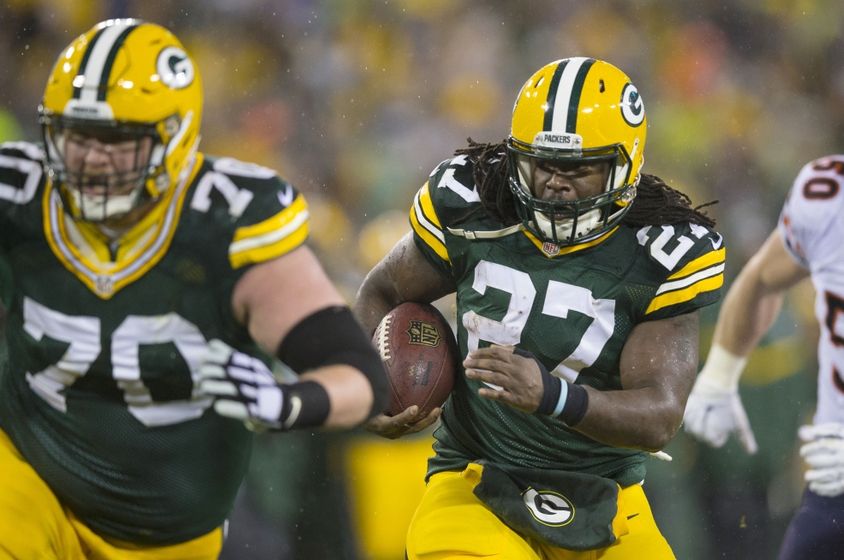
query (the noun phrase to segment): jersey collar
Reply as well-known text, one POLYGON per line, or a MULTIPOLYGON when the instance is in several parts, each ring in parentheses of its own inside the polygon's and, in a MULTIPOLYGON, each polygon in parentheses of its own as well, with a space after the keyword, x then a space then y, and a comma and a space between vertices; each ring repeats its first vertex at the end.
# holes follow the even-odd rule
POLYGON ((554 258, 587 249, 595 246, 605 241, 619 229, 619 226, 615 226, 609 231, 590 241, 573 245, 565 246, 561 246, 551 242, 546 242, 541 240, 526 229, 521 230, 524 234, 531 242, 544 255, 549 258, 554 258))
POLYGON ((46 239, 53 253, 63 265, 101 299, 108 300, 120 290, 142 276, 163 258, 170 246, 177 226, 188 187, 193 181, 202 163, 202 155, 198 154, 193 170, 147 215, 121 237, 115 251, 109 246, 110 240, 93 225, 76 221, 65 211, 57 188, 49 181, 44 191, 43 208, 43 226, 46 239))

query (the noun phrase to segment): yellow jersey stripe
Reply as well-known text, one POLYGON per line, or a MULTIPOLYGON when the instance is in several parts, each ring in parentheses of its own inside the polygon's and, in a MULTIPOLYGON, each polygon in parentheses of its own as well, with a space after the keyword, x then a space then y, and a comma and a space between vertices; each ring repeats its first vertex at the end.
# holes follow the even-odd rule
POLYGON ((654 298, 645 312, 646 315, 669 306, 692 300, 698 295, 702 293, 715 290, 719 288, 723 285, 724 279, 723 273, 719 273, 715 276, 709 277, 697 282, 686 288, 665 293, 654 298))
POLYGON ((420 190, 414 198, 412 210, 415 214, 417 221, 421 227, 425 228, 429 233, 438 239, 441 243, 445 244, 445 239, 444 234, 438 222, 434 223, 429 220, 422 207, 421 195, 422 191, 420 190))
MULTIPOLYGON (((229 246, 229 259, 235 269, 244 264, 258 262, 281 255, 302 243, 309 233, 309 214, 307 210, 302 210, 295 214, 285 216, 285 222, 276 221, 277 215, 269 220, 277 225, 282 224, 276 229, 270 230, 260 235, 255 235, 235 241, 229 246), (265 253, 273 256, 269 257, 259 257, 265 253), (292 237, 293 241, 287 243, 287 237, 292 237), (242 263, 236 267, 235 263, 242 263), (264 252, 265 247, 269 250, 264 252)), ((257 225, 264 225, 265 221, 257 225)), ((235 240, 239 236, 235 235, 235 240)))
POLYGON ((720 263, 703 270, 697 272, 687 277, 677 280, 665 282, 659 286, 655 295, 660 295, 664 293, 678 290, 689 286, 705 278, 708 278, 724 272, 725 267, 724 263, 720 263))
POLYGON ((689 262, 680 270, 667 278, 669 280, 673 280, 687 276, 716 263, 722 263, 725 261, 726 249, 722 248, 718 250, 709 252, 702 256, 689 262))
POLYGON ((429 182, 426 182, 417 193, 416 198, 421 209, 422 215, 424 217, 439 230, 441 231, 442 227, 437 215, 431 198, 429 182))
POLYGON ((300 212, 299 216, 304 216, 304 218, 293 223, 294 227, 279 237, 269 234, 265 237, 269 239, 274 237, 278 240, 270 244, 260 243, 234 253, 230 252, 229 257, 230 263, 233 269, 237 269, 243 266, 267 261, 290 252, 304 243, 309 233, 309 223, 307 219, 307 212, 300 212))
POLYGON ((232 246, 229 253, 241 251, 239 247, 241 243, 249 245, 245 242, 250 238, 260 239, 269 234, 282 230, 289 224, 301 220, 300 214, 303 213, 307 216, 308 207, 304 197, 299 193, 290 205, 264 221, 249 226, 245 226, 237 229, 234 234, 232 246))
POLYGON ((425 227, 420 222, 416 210, 416 205, 410 211, 410 220, 412 228, 416 235, 443 260, 450 263, 450 260, 446 246, 443 241, 433 234, 425 227))

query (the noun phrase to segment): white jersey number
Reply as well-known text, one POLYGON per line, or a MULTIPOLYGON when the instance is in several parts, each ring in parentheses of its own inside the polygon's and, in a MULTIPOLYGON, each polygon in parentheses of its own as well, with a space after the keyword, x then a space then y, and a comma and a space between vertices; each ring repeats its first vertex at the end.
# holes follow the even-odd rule
POLYGON ((43 157, 43 152, 35 145, 23 142, 12 142, 3 144, 3 147, 21 150, 31 159, 20 158, 7 155, 0 155, 0 168, 6 168, 23 174, 25 178, 22 185, 16 185, 0 182, 0 200, 6 200, 18 204, 26 204, 33 199, 43 174, 42 166, 40 162, 43 157))
MULTIPOLYGON (((194 388, 191 399, 162 402, 153 401, 150 391, 142 380, 139 362, 139 349, 144 344, 173 342, 195 378, 207 343, 198 328, 178 315, 172 313, 161 316, 128 316, 113 332, 111 347, 112 374, 122 391, 131 414, 146 426, 159 426, 175 424, 197 418, 211 405, 211 398, 199 395, 194 388)), ((55 363, 38 372, 27 372, 26 377, 31 389, 54 408, 67 413, 66 390, 87 373, 91 365, 99 356, 102 350, 100 342, 100 318, 91 316, 69 316, 48 308, 26 297, 24 303, 24 330, 38 342, 45 336, 70 344, 63 356, 55 363)))
MULTIPOLYGON (((510 267, 486 261, 480 261, 476 267, 473 289, 481 295, 485 294, 488 286, 510 294, 507 312, 499 322, 470 311, 464 313, 461 320, 468 333, 468 352, 478 349, 480 340, 501 345, 518 345, 537 294, 537 290, 528 274, 510 267)), ((590 290, 582 287, 552 280, 548 284, 541 314, 567 320, 570 311, 581 313, 593 319, 583 335, 577 347, 552 370, 553 374, 573 382, 581 370, 593 364, 614 332, 615 316, 615 301, 594 298, 590 290)))

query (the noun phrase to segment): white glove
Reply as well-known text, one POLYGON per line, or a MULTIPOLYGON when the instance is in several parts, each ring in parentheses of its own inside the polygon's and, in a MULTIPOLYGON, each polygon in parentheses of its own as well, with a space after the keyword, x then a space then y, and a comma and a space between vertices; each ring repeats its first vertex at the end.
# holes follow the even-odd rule
POLYGON ((685 431, 714 447, 722 447, 730 435, 734 433, 747 453, 752 454, 759 449, 738 393, 738 381, 747 359, 736 356, 715 344, 711 350, 703 369, 698 376, 687 403, 684 416, 684 425, 685 431))
POLYGON ((806 442, 800 449, 800 454, 806 462, 809 468, 804 475, 810 490, 819 495, 829 497, 833 497, 844 493, 844 425, 836 423, 828 423, 817 425, 807 425, 800 428, 798 433, 801 440, 806 442))
POLYGON ((209 341, 207 354, 199 370, 199 390, 215 398, 214 409, 218 414, 243 421, 252 430, 273 429, 278 430, 284 427, 281 420, 284 402, 284 393, 282 387, 275 379, 270 369, 260 360, 242 352, 236 350, 220 340, 209 341))

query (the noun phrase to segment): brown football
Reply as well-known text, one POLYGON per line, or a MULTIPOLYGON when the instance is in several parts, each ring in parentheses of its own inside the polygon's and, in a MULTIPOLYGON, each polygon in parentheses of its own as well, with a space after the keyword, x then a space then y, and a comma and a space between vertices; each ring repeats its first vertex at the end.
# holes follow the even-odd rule
POLYGON ((453 387, 458 363, 458 352, 452 329, 439 311, 433 305, 410 302, 406 302, 391 310, 383 319, 374 332, 373 341, 381 356, 387 372, 390 389, 390 402, 385 414, 394 415, 415 404, 425 414, 444 403, 453 387))

